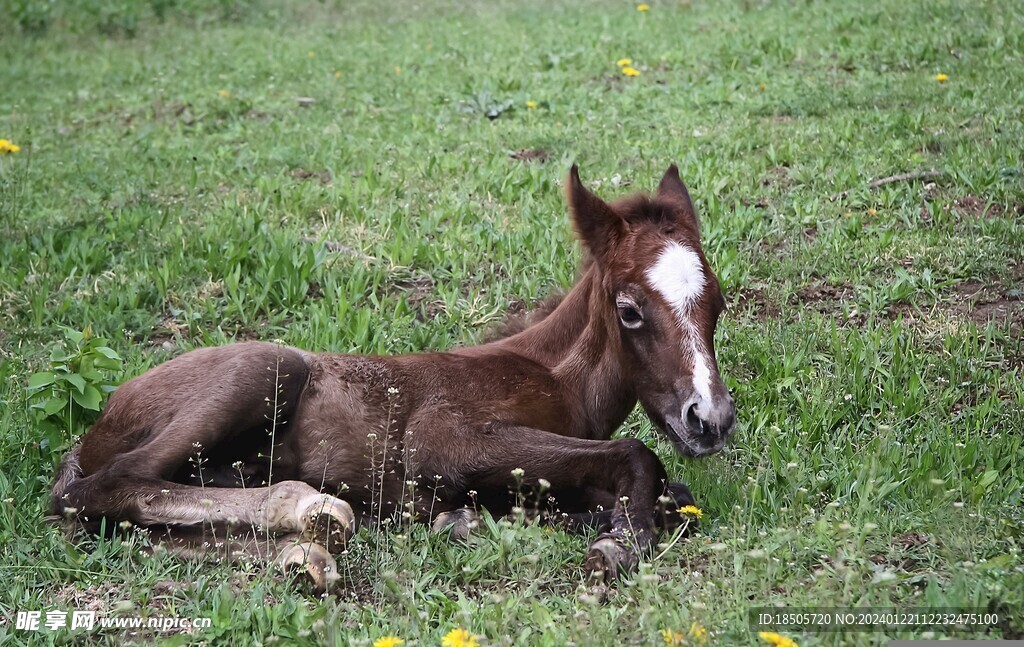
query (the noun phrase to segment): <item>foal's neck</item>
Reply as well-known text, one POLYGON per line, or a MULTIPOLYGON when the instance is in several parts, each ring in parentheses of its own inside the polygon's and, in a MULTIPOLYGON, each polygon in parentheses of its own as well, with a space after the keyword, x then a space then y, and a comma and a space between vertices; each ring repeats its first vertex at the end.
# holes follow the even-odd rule
POLYGON ((590 263, 581 278, 553 312, 539 323, 498 344, 548 367, 562 388, 567 400, 577 404, 571 415, 577 419, 572 420, 573 434, 593 438, 607 439, 622 423, 635 406, 637 400, 624 359, 616 322, 608 314, 614 311, 601 286, 602 275, 594 263, 590 263))

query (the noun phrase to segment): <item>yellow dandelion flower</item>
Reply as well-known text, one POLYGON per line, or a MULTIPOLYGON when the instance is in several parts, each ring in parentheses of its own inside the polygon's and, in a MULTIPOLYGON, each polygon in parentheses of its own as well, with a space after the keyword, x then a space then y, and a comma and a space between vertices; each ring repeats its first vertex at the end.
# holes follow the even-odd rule
POLYGON ((385 636, 374 640, 373 647, 398 647, 403 644, 405 641, 395 636, 385 636))
POLYGON ((936 74, 934 78, 937 82, 942 83, 946 82, 949 78, 947 74, 941 73, 937 74, 936 74))
POLYGON ((650 10, 650 6, 647 4, 640 4, 635 8, 640 12, 646 12, 650 10))
POLYGON ((708 633, 707 629, 697 622, 695 620, 691 625, 689 632, 690 636, 702 644, 707 642, 708 633))
POLYGON ((689 505, 678 508, 677 512, 682 515, 692 516, 699 519, 703 517, 703 511, 699 508, 693 505, 689 505))
POLYGON ((443 637, 442 642, 442 647, 478 647, 479 644, 476 635, 472 634, 466 630, 459 628, 455 628, 443 637))
POLYGON ((339 70, 334 73, 335 78, 339 78, 342 76, 342 72, 339 70))
POLYGON ((310 58, 314 58, 316 56, 315 51, 310 50, 308 53, 308 57, 310 58))
POLYGON ((618 67, 622 67, 629 66, 632 64, 632 59, 626 58, 622 58, 617 61, 616 64, 618 67))
POLYGON ((622 73, 627 76, 632 77, 640 76, 641 72, 640 71, 630 66, 622 67, 622 73))
POLYGON ((401 67, 397 66, 395 66, 394 69, 394 73, 397 74, 401 74, 402 70, 401 67))
POLYGON ((227 98, 231 96, 231 93, 227 90, 223 89, 219 91, 219 96, 224 97, 222 98, 227 98))
POLYGON ((4 139, 0 139, 0 154, 16 153, 21 150, 20 146, 19 146, 8 140, 4 139))
POLYGON ((531 100, 526 102, 526 106, 531 109, 535 109, 538 105, 537 102, 531 100))
POLYGON ((793 640, 780 634, 773 632, 759 632, 759 637, 766 642, 777 647, 798 647, 798 644, 793 640))
POLYGON ((660 631, 666 647, 676 647, 685 645, 685 634, 681 631, 673 631, 668 629, 664 629, 660 631))
POLYGON ((875 216, 877 213, 877 211, 873 208, 869 208, 867 212, 869 216, 875 216))
POLYGON ((759 89, 763 91, 766 90, 767 86, 766 83, 763 82, 759 84, 759 89))

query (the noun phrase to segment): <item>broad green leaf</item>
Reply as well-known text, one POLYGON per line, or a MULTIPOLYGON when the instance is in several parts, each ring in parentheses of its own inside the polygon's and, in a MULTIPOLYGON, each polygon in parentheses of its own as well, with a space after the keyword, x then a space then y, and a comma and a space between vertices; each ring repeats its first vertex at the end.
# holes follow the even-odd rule
POLYGON ((108 370, 118 370, 121 368, 121 364, 120 360, 116 360, 103 357, 96 357, 94 360, 94 366, 108 370))
POLYGON ((60 326, 60 328, 64 333, 66 338, 77 344, 81 343, 85 336, 83 333, 66 326, 60 326))
POLYGON ((53 397, 44 403, 43 408, 44 413, 48 416, 51 416, 56 414, 63 410, 67 405, 67 401, 62 398, 53 397))
POLYGON ((71 392, 72 397, 79 405, 88 410, 99 411, 102 398, 99 390, 90 384, 86 388, 83 393, 71 392))
POLYGON ((979 482, 982 488, 987 490, 996 480, 999 476, 999 472, 996 470, 989 470, 984 473, 979 482))
POLYGON ((120 361, 122 358, 113 350, 108 347, 104 346, 98 346, 95 350, 107 358, 112 360, 116 360, 120 361))
POLYGON ((77 388, 79 392, 84 392, 86 387, 86 383, 84 379, 80 375, 76 374, 68 374, 64 379, 73 385, 77 388))
POLYGON ((50 356, 50 361, 55 364, 58 363, 65 362, 74 357, 74 355, 68 353, 64 348, 59 347, 52 349, 50 356))
POLYGON ((28 388, 31 390, 39 389, 54 382, 55 377, 53 373, 49 372, 40 372, 32 375, 28 381, 28 388))

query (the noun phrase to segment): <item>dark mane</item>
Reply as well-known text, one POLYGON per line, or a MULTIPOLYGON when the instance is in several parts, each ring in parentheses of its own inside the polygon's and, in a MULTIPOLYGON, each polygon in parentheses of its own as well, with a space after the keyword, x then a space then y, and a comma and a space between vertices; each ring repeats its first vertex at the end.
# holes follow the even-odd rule
POLYGON ((640 194, 621 198, 611 204, 626 222, 633 224, 638 224, 647 222, 659 225, 676 224, 676 212, 681 208, 689 208, 671 197, 661 196, 651 196, 640 194))
MULTIPOLYGON (((490 343, 513 336, 539 323, 549 316, 561 303, 569 292, 563 289, 557 289, 550 294, 546 296, 530 308, 512 312, 501 322, 484 333, 481 343, 490 343)), ((579 267, 577 278, 585 273, 593 261, 591 255, 585 251, 584 258, 579 267)))
MULTIPOLYGON (((486 332, 483 337, 483 343, 489 343, 513 336, 541 322, 557 308, 567 294, 564 290, 557 290, 540 301, 531 309, 511 313, 502 322, 486 332)), ((631 223, 650 222, 657 224, 673 222, 673 210, 678 207, 666 199, 653 198, 646 195, 640 194, 619 199, 613 205, 626 221, 631 223)), ((586 270, 592 261, 591 256, 587 253, 580 267, 580 276, 586 270)))
POLYGON ((483 339, 484 343, 494 342, 517 334, 539 323, 552 313, 566 296, 566 292, 561 289, 541 299, 534 308, 510 314, 504 321, 485 333, 483 339))

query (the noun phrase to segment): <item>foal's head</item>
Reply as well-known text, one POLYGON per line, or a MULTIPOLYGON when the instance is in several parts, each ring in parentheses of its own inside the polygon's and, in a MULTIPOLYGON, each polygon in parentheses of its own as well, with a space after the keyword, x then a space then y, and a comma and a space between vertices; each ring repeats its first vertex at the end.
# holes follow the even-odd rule
POLYGON ((697 220, 688 192, 673 164, 668 168, 654 196, 638 195, 607 204, 584 187, 574 164, 568 177, 567 192, 574 223, 600 272, 609 317, 620 335, 626 364, 641 403, 648 415, 682 454, 699 457, 722 449, 735 422, 735 405, 719 373, 714 350, 714 332, 725 303, 717 278, 707 263, 701 246, 697 220))

